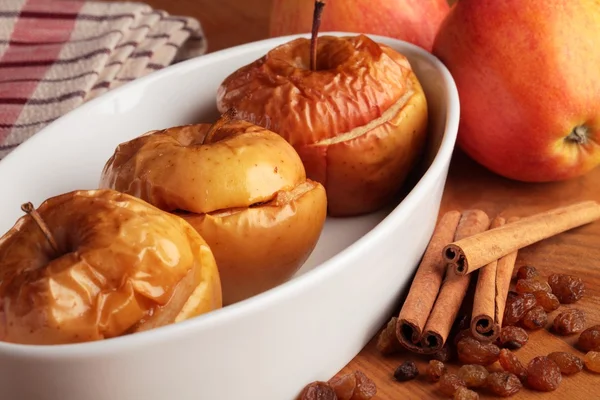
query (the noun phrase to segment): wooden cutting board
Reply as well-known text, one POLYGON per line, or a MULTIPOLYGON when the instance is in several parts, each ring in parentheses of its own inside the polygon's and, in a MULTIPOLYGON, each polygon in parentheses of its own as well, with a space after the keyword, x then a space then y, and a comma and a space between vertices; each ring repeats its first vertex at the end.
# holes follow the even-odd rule
MULTIPOLYGON (((457 151, 453 160, 440 212, 456 209, 480 208, 492 217, 500 213, 507 216, 523 216, 580 200, 600 200, 600 168, 582 178, 562 183, 540 184, 524 184, 503 179, 485 170, 457 151)), ((519 252, 517 266, 527 264, 536 266, 544 276, 557 272, 574 274, 583 277, 587 288, 586 296, 575 305, 586 311, 589 325, 600 323, 600 221, 565 233, 531 246, 519 252)), ((163 9, 172 14, 189 15, 199 19, 207 37, 209 52, 249 42, 267 38, 271 0, 146 0, 152 7, 163 9)), ((394 381, 392 375, 397 365, 408 359, 415 360, 422 371, 426 362, 407 353, 385 358, 377 353, 373 339, 339 374, 360 369, 374 380, 378 388, 376 399, 385 400, 446 398, 437 392, 437 386, 428 382, 422 377, 410 382, 400 383, 394 381)), ((524 389, 510 399, 538 398, 543 399, 600 399, 600 392, 596 387, 600 382, 600 377, 584 371, 573 377, 566 377, 556 391, 549 393, 538 393, 524 389)), ((525 362, 538 355, 544 355, 554 351, 570 351, 583 356, 572 346, 578 335, 565 338, 558 337, 545 330, 530 333, 530 341, 525 347, 517 351, 517 355, 525 362)), ((481 398, 495 398, 480 392, 481 398)), ((549 322, 556 315, 556 311, 550 315, 549 322)))

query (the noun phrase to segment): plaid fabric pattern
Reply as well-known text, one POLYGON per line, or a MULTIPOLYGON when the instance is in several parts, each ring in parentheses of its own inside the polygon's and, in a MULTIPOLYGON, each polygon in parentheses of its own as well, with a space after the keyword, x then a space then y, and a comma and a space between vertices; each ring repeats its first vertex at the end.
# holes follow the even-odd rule
POLYGON ((206 42, 200 23, 192 18, 173 16, 161 10, 155 10, 143 3, 58 0, 0 0, 0 159, 48 124, 83 103, 124 83, 165 67, 172 63, 204 54, 206 50, 206 42))

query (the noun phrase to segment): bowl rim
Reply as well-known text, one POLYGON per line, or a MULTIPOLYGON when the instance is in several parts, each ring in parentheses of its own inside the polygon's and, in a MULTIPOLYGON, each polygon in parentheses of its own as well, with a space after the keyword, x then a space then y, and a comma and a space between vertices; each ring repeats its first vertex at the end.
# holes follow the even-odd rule
MULTIPOLYGON (((363 34, 376 41, 385 41, 395 46, 409 50, 424 59, 441 74, 444 89, 443 98, 447 109, 443 136, 433 161, 410 191, 381 222, 353 243, 315 268, 278 286, 242 301, 185 321, 134 334, 96 341, 69 344, 47 345, 20 344, 0 341, 0 356, 24 358, 84 358, 95 355, 129 351, 185 336, 190 332, 211 329, 216 326, 226 324, 242 315, 256 312, 282 301, 293 297, 335 274, 360 252, 386 234, 395 223, 416 208, 419 202, 420 192, 433 185, 451 158, 458 133, 460 107, 458 91, 452 75, 442 62, 431 53, 418 46, 405 41, 385 36, 343 31, 323 31, 318 36, 352 36, 363 34)), ((307 32, 254 41, 206 54, 171 65, 109 91, 83 104, 52 122, 11 152, 1 162, 16 157, 35 144, 37 139, 52 132, 54 126, 64 123, 104 102, 110 101, 125 92, 149 85, 154 81, 164 79, 181 71, 203 67, 208 64, 217 64, 225 59, 242 55, 262 47, 270 48, 298 38, 311 37, 307 32)))

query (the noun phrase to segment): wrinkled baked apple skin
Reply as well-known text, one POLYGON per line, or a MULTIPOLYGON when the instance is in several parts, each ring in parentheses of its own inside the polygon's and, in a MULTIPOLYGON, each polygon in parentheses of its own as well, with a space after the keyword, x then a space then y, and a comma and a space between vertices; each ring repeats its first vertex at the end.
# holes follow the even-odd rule
POLYGON ((101 179, 101 187, 109 187, 141 198, 188 221, 208 243, 217 261, 223 289, 223 304, 228 305, 240 301, 274 287, 288 280, 303 264, 316 246, 326 218, 327 199, 324 187, 317 182, 307 180, 301 159, 291 145, 278 135, 263 128, 243 121, 233 121, 219 128, 206 144, 202 144, 210 124, 187 125, 149 133, 120 145, 105 167, 101 179))
POLYGON ((323 184, 327 193, 329 214, 333 216, 349 216, 372 212, 386 205, 400 190, 408 174, 416 164, 423 149, 427 135, 428 109, 424 92, 406 57, 386 46, 375 42, 363 35, 351 37, 320 36, 318 41, 317 71, 308 69, 309 40, 302 38, 291 41, 272 50, 263 57, 237 70, 222 82, 217 95, 217 108, 222 112, 234 107, 241 118, 280 134, 299 152, 308 177, 323 184))
POLYGON ((220 279, 214 258, 207 244, 193 228, 181 218, 162 211, 135 197, 109 190, 72 191, 46 200, 37 210, 58 244, 61 253, 57 255, 31 216, 23 216, 0 240, 0 340, 24 344, 64 344, 106 339, 175 322, 222 307, 220 279))
POLYGON ((231 291, 225 290, 225 303, 229 304, 237 302, 270 289, 290 279, 305 262, 316 246, 326 217, 326 195, 323 186, 313 181, 308 181, 304 192, 290 198, 282 194, 281 199, 259 207, 206 214, 181 214, 207 241, 217 261, 224 284, 236 289, 231 291))

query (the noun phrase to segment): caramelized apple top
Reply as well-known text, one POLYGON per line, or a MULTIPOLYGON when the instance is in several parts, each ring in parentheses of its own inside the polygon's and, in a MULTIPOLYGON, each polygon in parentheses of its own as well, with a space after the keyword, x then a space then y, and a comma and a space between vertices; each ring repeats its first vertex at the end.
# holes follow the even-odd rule
POLYGON ((217 104, 220 112, 235 106, 240 118, 265 127, 281 135, 293 145, 316 143, 350 131, 382 116, 384 112, 412 89, 410 64, 404 56, 384 45, 379 44, 364 35, 349 37, 320 36, 318 40, 317 57, 317 71, 309 69, 309 39, 300 38, 277 47, 258 60, 237 70, 223 81, 218 91, 217 104))
POLYGON ((211 124, 201 124, 175 127, 160 131, 153 131, 120 145, 105 166, 100 185, 105 188, 113 188, 144 199, 163 210, 171 211, 180 210, 196 213, 207 213, 230 208, 245 207, 274 199, 278 191, 289 190, 306 181, 304 166, 295 150, 279 135, 244 121, 232 121, 217 130, 208 143, 202 144, 211 124))
MULTIPOLYGON (((0 340, 25 344, 61 344, 98 340, 136 331, 173 322, 182 311, 192 316, 187 301, 196 288, 205 281, 208 287, 221 284, 208 281, 216 266, 209 248, 193 228, 180 218, 161 211, 137 198, 110 190, 69 192, 47 200, 37 210, 60 248, 57 254, 31 216, 23 216, 0 240, 0 340)), ((219 308, 220 298, 218 292, 216 298, 206 300, 215 302, 208 308, 219 308)))

